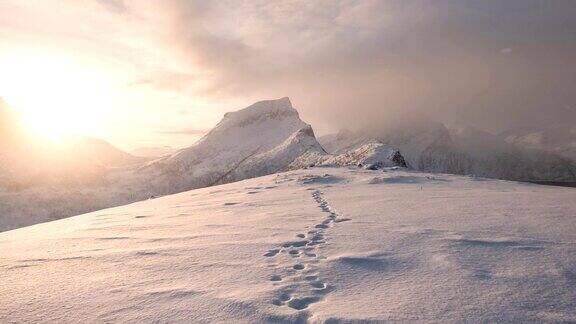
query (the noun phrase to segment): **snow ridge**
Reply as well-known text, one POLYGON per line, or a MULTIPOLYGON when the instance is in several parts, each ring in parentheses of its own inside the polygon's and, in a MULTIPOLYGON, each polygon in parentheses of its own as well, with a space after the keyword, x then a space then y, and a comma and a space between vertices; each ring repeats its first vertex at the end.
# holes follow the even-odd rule
POLYGON ((365 144, 354 149, 338 155, 322 154, 315 152, 309 152, 303 155, 291 164, 291 169, 297 169, 309 166, 357 166, 372 170, 390 167, 407 167, 405 160, 399 151, 383 144, 374 142, 365 144))

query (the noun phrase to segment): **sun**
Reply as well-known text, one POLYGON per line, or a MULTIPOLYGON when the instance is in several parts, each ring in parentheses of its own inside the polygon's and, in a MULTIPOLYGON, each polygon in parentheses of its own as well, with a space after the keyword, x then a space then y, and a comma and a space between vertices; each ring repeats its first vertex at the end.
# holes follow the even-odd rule
POLYGON ((19 112, 25 124, 35 133, 51 140, 57 140, 67 135, 91 135, 102 134, 105 120, 111 109, 111 92, 104 77, 100 75, 89 67, 65 58, 46 55, 17 55, 10 57, 0 57, 0 95, 15 109, 19 112))

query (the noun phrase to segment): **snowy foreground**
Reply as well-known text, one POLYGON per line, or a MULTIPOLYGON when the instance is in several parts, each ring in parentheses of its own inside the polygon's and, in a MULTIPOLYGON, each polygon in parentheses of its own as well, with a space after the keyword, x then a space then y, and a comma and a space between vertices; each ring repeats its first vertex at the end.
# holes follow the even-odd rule
POLYGON ((493 322, 498 321, 576 321, 576 189, 465 177, 392 170, 371 171, 352 168, 313 168, 272 175, 183 193, 1 233, 0 244, 0 322, 294 322, 351 322, 364 320, 493 322))

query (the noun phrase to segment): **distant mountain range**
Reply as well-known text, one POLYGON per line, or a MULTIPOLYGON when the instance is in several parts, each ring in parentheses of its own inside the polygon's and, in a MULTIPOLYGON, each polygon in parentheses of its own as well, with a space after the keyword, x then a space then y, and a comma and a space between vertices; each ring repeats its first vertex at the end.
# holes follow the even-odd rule
POLYGON ((576 120, 562 124, 557 124, 546 127, 531 127, 515 128, 501 132, 498 136, 508 143, 523 147, 551 152, 576 161, 576 120))
POLYGON ((231 182, 313 165, 355 165, 369 160, 370 166, 399 166, 393 159, 396 151, 383 154, 381 149, 366 150, 363 155, 350 155, 348 159, 327 154, 317 140, 311 126, 302 121, 288 98, 283 99, 260 101, 244 109, 226 114, 222 120, 208 133, 194 145, 167 156, 154 160, 135 170, 135 174, 123 178, 133 180, 127 186, 142 189, 141 196, 153 196, 164 195, 187 190, 231 182))
POLYGON ((396 125, 382 130, 344 131, 317 139, 311 126, 302 121, 288 98, 260 101, 244 109, 229 113, 209 132, 193 146, 153 159, 136 157, 114 147, 105 141, 83 137, 74 138, 58 148, 46 146, 30 137, 19 126, 15 115, 4 106, 0 107, 0 125, 4 125, 0 139, 0 231, 118 205, 199 188, 301 168, 329 166, 352 166, 374 169, 390 167, 407 167, 423 171, 462 174, 511 180, 576 181, 576 167, 574 162, 553 152, 510 144, 512 135, 498 136, 470 128, 450 130, 440 123, 423 121, 409 125, 396 125))
MULTIPOLYGON (((302 121, 287 97, 276 100, 260 101, 244 109, 226 114, 220 123, 195 144, 189 147, 151 161, 144 161, 117 149, 103 141, 85 138, 81 138, 56 156, 71 156, 63 161, 77 164, 51 163, 56 169, 42 167, 32 173, 16 168, 9 174, 22 175, 17 186, 8 184, 16 179, 4 179, 0 184, 5 190, 0 196, 0 230, 8 229, 103 208, 198 188, 231 182, 313 165, 360 165, 372 168, 406 165, 397 150, 379 145, 360 148, 349 154, 329 155, 317 141, 311 126, 302 121), (15 187, 21 190, 18 195, 12 194, 15 187), (40 181, 39 178, 45 179, 49 175, 49 181, 40 181), (35 201, 42 201, 36 207, 35 201)), ((24 165, 41 161, 52 154, 18 156, 18 160, 27 161, 24 165)))
POLYGON ((21 190, 42 185, 88 186, 100 182, 101 178, 112 168, 124 167, 142 162, 146 159, 138 158, 118 149, 104 140, 88 137, 79 136, 63 138, 61 143, 56 145, 30 134, 22 125, 17 114, 4 103, 0 103, 0 187, 17 189, 21 190))
POLYGON ((555 152, 512 144, 499 136, 469 127, 451 130, 440 123, 429 121, 420 121, 409 125, 399 125, 381 130, 367 130, 359 132, 343 131, 337 134, 333 134, 320 137, 319 141, 327 151, 336 154, 353 149, 368 143, 380 143, 398 149, 406 161, 409 167, 422 171, 472 175, 482 177, 524 181, 561 181, 572 182, 576 181, 576 162, 555 152))

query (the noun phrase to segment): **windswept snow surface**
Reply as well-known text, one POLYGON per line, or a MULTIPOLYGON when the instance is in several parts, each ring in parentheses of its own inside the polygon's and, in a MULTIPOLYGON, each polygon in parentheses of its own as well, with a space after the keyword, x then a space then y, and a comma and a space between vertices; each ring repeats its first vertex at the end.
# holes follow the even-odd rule
POLYGON ((357 168, 311 168, 195 190, 6 232, 0 234, 0 322, 300 322, 407 321, 432 322, 458 321, 465 322, 529 321, 544 322, 576 321, 576 189, 467 177, 392 170, 369 171, 357 168))

